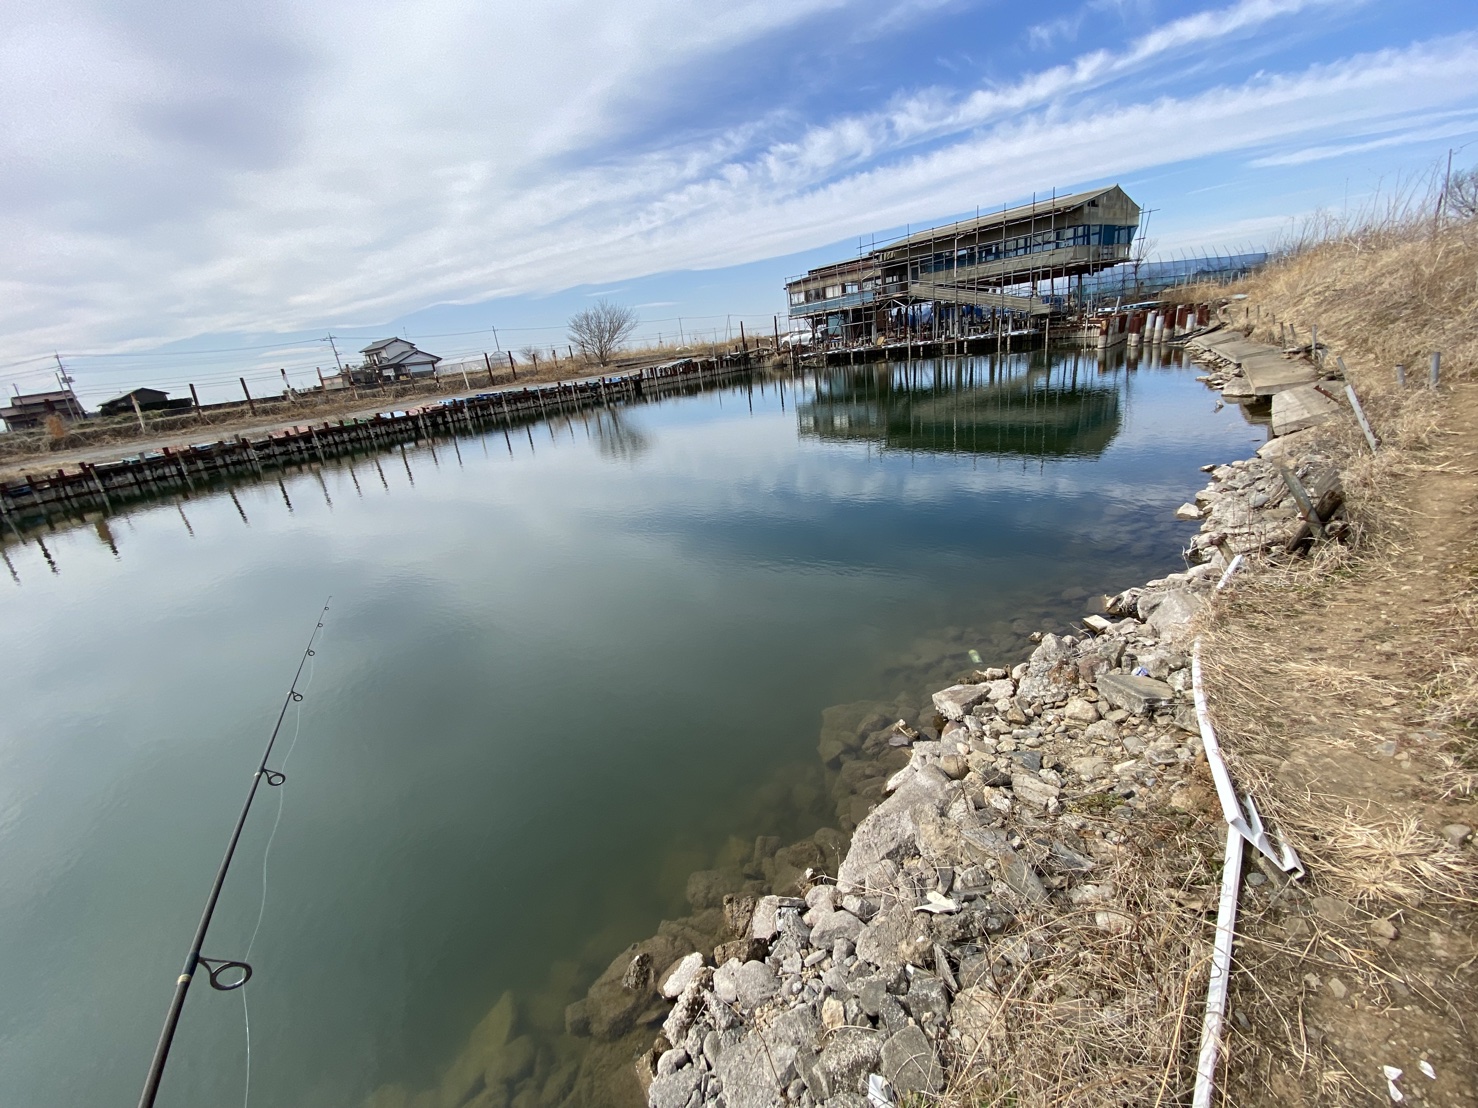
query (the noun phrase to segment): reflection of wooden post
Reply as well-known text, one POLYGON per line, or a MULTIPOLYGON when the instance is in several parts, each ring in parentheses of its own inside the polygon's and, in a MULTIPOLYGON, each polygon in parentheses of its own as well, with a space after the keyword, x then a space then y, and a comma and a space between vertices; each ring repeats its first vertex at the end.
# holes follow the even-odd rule
POLYGON ((239 380, 243 389, 249 408, 250 414, 255 415, 256 413, 254 402, 243 376, 239 380))

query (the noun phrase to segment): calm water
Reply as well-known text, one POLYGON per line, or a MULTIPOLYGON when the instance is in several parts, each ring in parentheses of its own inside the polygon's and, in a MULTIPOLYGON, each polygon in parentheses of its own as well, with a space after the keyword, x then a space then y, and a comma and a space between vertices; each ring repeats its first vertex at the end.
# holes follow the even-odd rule
MULTIPOLYGON (((1175 366, 1101 367, 1092 353, 943 362, 761 383, 385 455, 145 509, 5 548, 12 576, 0 578, 0 1043, 0 1105, 133 1105, 204 894, 319 605, 335 598, 304 700, 283 731, 288 785, 261 794, 205 950, 209 956, 250 958, 251 1104, 353 1106, 386 1083, 431 1087, 500 993, 515 990, 526 1029, 552 1043, 564 1009, 620 949, 682 912, 687 874, 714 864, 734 835, 799 837, 837 819, 815 753, 821 709, 838 702, 903 695, 918 704, 978 646, 988 664, 1021 647, 1020 631, 1085 612, 1085 597, 1171 568, 1193 528, 1170 515, 1201 483, 1197 464, 1245 455, 1264 437, 1175 366), (260 927, 264 850, 275 823, 260 927)), ((242 997, 201 988, 188 1000, 161 1104, 241 1105, 247 1060, 242 997)))

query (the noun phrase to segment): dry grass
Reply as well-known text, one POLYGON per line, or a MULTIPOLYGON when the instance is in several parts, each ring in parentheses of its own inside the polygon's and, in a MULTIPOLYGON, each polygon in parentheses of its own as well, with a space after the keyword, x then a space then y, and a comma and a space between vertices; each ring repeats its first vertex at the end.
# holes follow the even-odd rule
POLYGON ((1221 859, 1218 827, 1174 813, 1132 821, 1105 820, 1103 825, 1128 835, 1112 869, 1093 878, 1120 891, 1104 921, 1093 908, 1017 919, 1017 927, 996 941, 1031 953, 1002 978, 984 980, 988 990, 963 1021, 956 1013, 955 1029, 964 1035, 950 1069, 956 1078, 939 1102, 951 1108, 992 1105, 1182 1104, 1188 1099, 1200 1028, 1199 999, 1205 991, 1221 859))
POLYGON ((1341 357, 1383 445, 1373 457, 1352 421, 1321 433, 1321 446, 1341 464, 1355 541, 1302 561, 1258 566, 1219 601, 1207 627, 1208 683, 1234 777, 1302 853, 1309 880, 1247 907, 1240 925, 1234 1005, 1251 1018, 1235 1034, 1226 1082, 1231 1103, 1334 1103, 1386 1098, 1371 1056, 1393 1057, 1387 1037, 1441 1040, 1431 1029, 1462 1020, 1473 998, 1472 962, 1414 942, 1387 943, 1371 933, 1385 921, 1461 934, 1478 904, 1478 872, 1471 850, 1451 847, 1439 829, 1454 818, 1473 823, 1471 800, 1478 764, 1478 545, 1470 509, 1477 500, 1469 392, 1478 356, 1478 221, 1436 223, 1428 205, 1406 204, 1349 225, 1330 221, 1305 229, 1280 261, 1242 285, 1222 316, 1260 341, 1278 342, 1281 322, 1305 344, 1314 325, 1330 359, 1341 357), (1334 976, 1361 998, 1355 1008, 1334 1002, 1321 981, 1334 976), (1442 351, 1443 390, 1425 388, 1432 350, 1442 351), (1310 904, 1347 905, 1348 916, 1326 920, 1310 904), (1406 364, 1409 384, 1398 389, 1392 367, 1406 364), (1384 1011, 1379 1036, 1362 1011, 1384 1011))
MULTIPOLYGON (((1283 323, 1305 344, 1314 325, 1330 360, 1340 357, 1384 446, 1373 456, 1353 421, 1328 428, 1319 444, 1342 467, 1352 542, 1320 548, 1311 557, 1258 564, 1217 600, 1205 622, 1208 687, 1235 781, 1301 854, 1309 877, 1295 885, 1266 868, 1264 884, 1243 889, 1226 1065, 1217 1085, 1221 1105, 1387 1103, 1379 1062, 1396 1061, 1394 1041, 1426 1043, 1448 1083, 1427 1089, 1429 1103, 1463 1103, 1478 1079, 1461 1030, 1478 993, 1474 951, 1460 945, 1478 910, 1478 872, 1472 849, 1451 846, 1440 829, 1455 817, 1471 824, 1478 767, 1478 542, 1472 514, 1477 452, 1459 428, 1450 383, 1474 380, 1478 350, 1478 221, 1437 223, 1430 194, 1412 192, 1351 220, 1314 220, 1284 244, 1281 259, 1239 286, 1200 290, 1204 299, 1246 294, 1226 304, 1222 318, 1276 344, 1283 323), (1442 351, 1444 390, 1424 388, 1431 351, 1442 351), (1410 937, 1428 932, 1457 937, 1454 950, 1410 937), (1405 363, 1409 384, 1398 389, 1392 368, 1405 363)), ((1195 833, 1165 825, 1127 846, 1115 883, 1137 900, 1135 928, 1126 936, 1108 936, 1077 916, 1042 924, 1044 953, 1008 991, 992 1051, 960 1058, 947 1105, 1182 1104, 1189 1100, 1220 858, 1208 828, 1195 833), (1080 979, 1109 996, 1116 1019, 1081 1020, 1060 1002, 1060 981, 1080 979), (1186 893, 1206 899, 1205 912, 1188 907, 1186 893)))

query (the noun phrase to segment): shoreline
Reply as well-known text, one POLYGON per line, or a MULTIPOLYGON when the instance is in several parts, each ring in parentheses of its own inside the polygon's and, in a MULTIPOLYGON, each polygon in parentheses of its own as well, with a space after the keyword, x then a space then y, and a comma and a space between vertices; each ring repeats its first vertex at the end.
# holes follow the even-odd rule
MULTIPOLYGON (((1202 543, 1228 516, 1252 517, 1251 500, 1278 477, 1255 457, 1212 468, 1193 567, 1120 592, 1075 635, 1043 634, 1025 662, 980 667, 934 695, 926 713, 886 713, 863 702, 826 709, 818 752, 830 778, 848 782, 856 828, 850 836, 831 827, 791 845, 762 836, 736 870, 699 870, 688 878, 689 916, 663 922, 657 933, 626 948, 565 1012, 565 1031, 588 1044, 584 1061, 546 1076, 524 1070, 527 1037, 512 1038, 514 998, 506 996, 439 1087, 419 1094, 387 1089, 370 1104, 489 1108, 505 1104, 642 1103, 654 1106, 808 1104, 861 1105, 867 1076, 877 1073, 897 1091, 937 1095, 978 1068, 972 1059, 1001 1057, 1008 1004, 1031 1005, 1039 968, 1056 981, 1060 952, 1091 953, 1117 966, 1167 952, 1177 1002, 1209 943, 1208 904, 1214 912, 1220 822, 1191 704, 1188 633, 1230 558, 1224 534, 1202 543), (1186 863, 1172 879, 1142 873, 1145 860, 1173 840, 1186 863)), ((1084 1023, 1128 1010, 1132 1027, 1164 1017, 1157 1008, 1138 1012, 1137 988, 1102 997, 1087 975, 1050 1005, 1082 1037, 1084 1023)), ((1269 502, 1255 545, 1286 541, 1287 506, 1269 502)), ((1126 1065, 1124 1090, 1163 1080, 1162 1070, 1126 1065)))
MULTIPOLYGON (((1010 1039, 1035 1032, 1097 1041, 1094 1053, 1100 1100, 1131 1096, 1157 1077, 1123 1051, 1125 1027, 1149 1038, 1169 1013, 1134 1003, 1138 988, 1106 971, 1116 955, 1154 956, 1184 983, 1181 1002, 1204 983, 1201 948, 1210 942, 1205 910, 1216 903, 1217 806, 1193 705, 1189 640, 1222 575, 1236 555, 1299 547, 1309 537, 1274 463, 1258 456, 1210 467, 1211 481, 1178 515, 1203 521, 1186 555, 1192 566, 1106 599, 1106 616, 1088 616, 1085 634, 1043 635, 1027 662, 986 668, 933 695, 938 730, 896 722, 885 731, 889 751, 908 750, 907 762, 888 777, 884 799, 858 824, 833 880, 808 871, 796 896, 725 899, 732 938, 713 952, 692 951, 653 981, 675 1005, 637 1070, 651 1108, 709 1105, 745 1106, 895 1103, 899 1094, 934 1097, 967 1084, 993 1094, 992 1073, 1017 1061, 1010 1039), (1193 859, 1171 901, 1152 904, 1158 890, 1126 855, 1165 853, 1167 815, 1193 859), (1100 969, 1061 989, 1059 961, 1079 958, 1094 949, 1100 969), (1046 1027, 1012 1027, 1015 1007, 1040 1009, 1044 985, 1053 1014, 1046 1027), (1166 930, 1164 913, 1173 905, 1181 928, 1166 930), (1116 1027, 1096 1026, 1108 1011, 1116 1027)), ((1271 451, 1312 483, 1327 460, 1307 449, 1307 438, 1271 451)), ((1182 1093, 1189 1038, 1177 1038, 1160 1079, 1182 1093)))

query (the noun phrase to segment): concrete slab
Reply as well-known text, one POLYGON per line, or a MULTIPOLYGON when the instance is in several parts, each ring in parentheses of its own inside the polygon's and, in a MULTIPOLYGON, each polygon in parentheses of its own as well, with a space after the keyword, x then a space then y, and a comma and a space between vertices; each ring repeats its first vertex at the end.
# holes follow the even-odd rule
POLYGON ((1255 397, 1251 383, 1245 376, 1238 376, 1227 379, 1222 389, 1222 395, 1225 400, 1237 403, 1248 403, 1253 401, 1255 397))
POLYGON ((1152 678, 1113 674, 1103 674, 1097 680, 1097 686, 1100 696, 1115 706, 1139 715, 1144 715, 1157 708, 1172 703, 1174 694, 1170 686, 1164 682, 1152 678))
POLYGON ((1283 391, 1305 385, 1317 380, 1317 375, 1312 365, 1290 361, 1275 353, 1263 353, 1241 361, 1241 369, 1251 385, 1255 397, 1271 397, 1283 391))
POLYGON ((1305 385, 1278 392, 1272 398, 1272 431, 1275 436, 1281 436, 1312 427, 1327 421, 1344 410, 1342 405, 1331 399, 1313 385, 1305 385))

